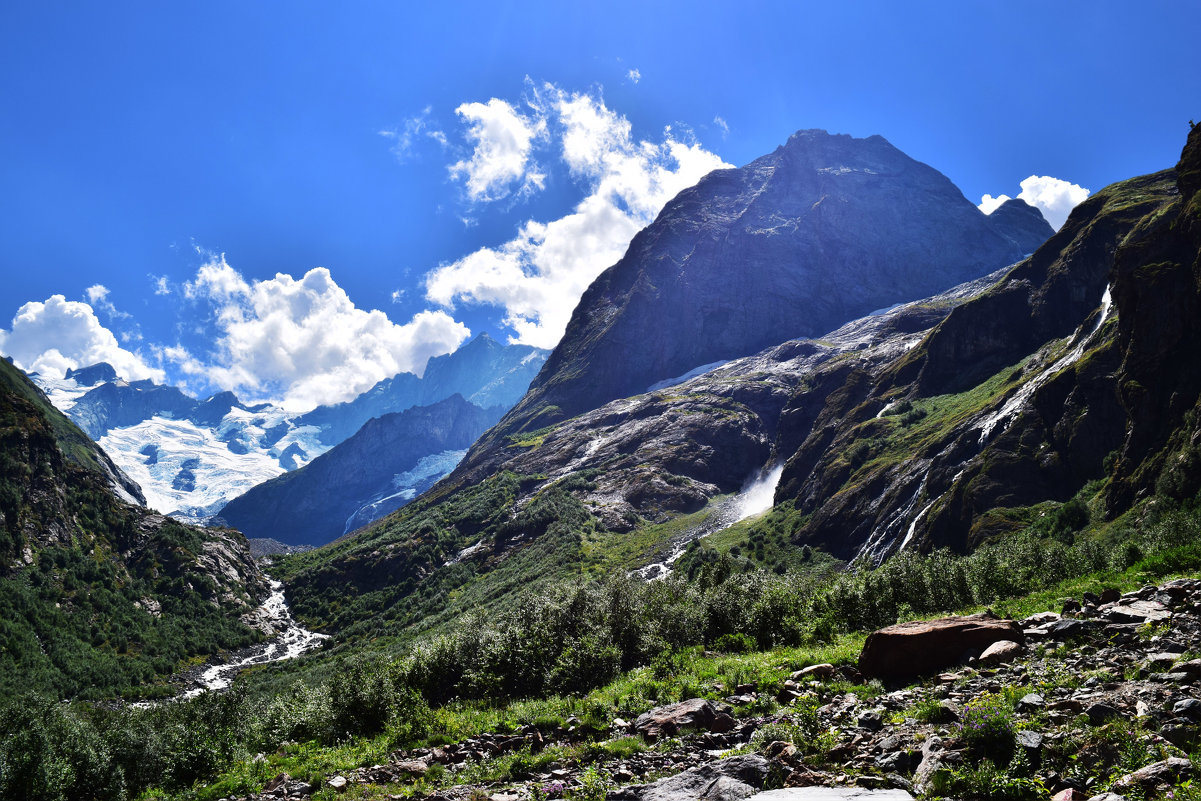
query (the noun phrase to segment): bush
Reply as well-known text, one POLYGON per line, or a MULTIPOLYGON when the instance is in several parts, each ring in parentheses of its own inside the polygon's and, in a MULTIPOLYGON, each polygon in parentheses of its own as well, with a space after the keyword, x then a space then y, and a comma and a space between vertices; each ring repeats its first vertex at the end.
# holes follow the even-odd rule
POLYGON ((989 757, 996 761, 1007 762, 1012 754, 1014 743, 1013 714, 1012 709, 1002 695, 986 692, 967 702, 958 729, 959 738, 976 754, 989 757))
POLYGON ((821 753, 829 749, 833 743, 833 735, 822 723, 817 713, 819 703, 813 698, 800 698, 795 701, 788 714, 777 718, 756 730, 751 740, 751 746, 757 750, 763 750, 772 742, 781 741, 791 743, 803 752, 810 753, 821 753))
POLYGON ((720 652, 727 653, 749 653, 755 650, 756 642, 750 636, 740 633, 731 633, 720 636, 713 644, 714 649, 720 652))
POLYGON ((550 682, 552 689, 561 693, 583 693, 596 686, 602 686, 613 680, 619 673, 621 655, 617 648, 604 637, 587 635, 568 644, 560 654, 551 673, 550 682))

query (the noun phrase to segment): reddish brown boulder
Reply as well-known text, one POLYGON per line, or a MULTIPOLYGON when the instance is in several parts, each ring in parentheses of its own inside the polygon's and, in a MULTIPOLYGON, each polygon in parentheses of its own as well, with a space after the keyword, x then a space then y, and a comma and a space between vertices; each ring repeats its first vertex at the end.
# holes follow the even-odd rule
POLYGON ((634 723, 636 731, 650 741, 662 736, 673 736, 684 730, 695 730, 715 732, 725 732, 734 728, 734 720, 729 713, 729 706, 704 699, 694 698, 674 704, 654 709, 639 716, 634 723))
POLYGON ((1024 636, 1016 621, 1000 619, 988 612, 974 615, 904 623, 884 628, 869 635, 859 658, 858 668, 865 677, 891 681, 900 681, 938 672, 980 653, 994 642, 1007 640, 1024 645, 1024 636))

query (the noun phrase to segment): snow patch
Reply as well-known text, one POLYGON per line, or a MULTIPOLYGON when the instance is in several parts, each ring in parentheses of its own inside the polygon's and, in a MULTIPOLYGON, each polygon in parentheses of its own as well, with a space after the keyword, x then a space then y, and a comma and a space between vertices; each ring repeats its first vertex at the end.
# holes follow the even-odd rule
POLYGON ((652 392, 672 387, 727 364, 729 360, 722 360, 699 366, 678 377, 662 380, 653 384, 647 388, 646 392, 652 392))

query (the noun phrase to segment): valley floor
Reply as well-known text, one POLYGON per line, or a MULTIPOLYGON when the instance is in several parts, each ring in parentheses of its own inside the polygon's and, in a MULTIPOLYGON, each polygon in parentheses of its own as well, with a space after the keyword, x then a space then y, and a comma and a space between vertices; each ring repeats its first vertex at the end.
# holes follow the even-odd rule
MULTIPOLYGON (((917 684, 892 688, 864 680, 853 664, 863 639, 845 636, 832 646, 733 655, 698 651, 658 661, 586 696, 496 705, 454 702, 432 712, 420 746, 392 751, 389 735, 332 748, 292 743, 240 764, 215 784, 184 794, 207 799, 420 798, 466 801, 568 798, 625 801, 683 801, 698 798, 735 799, 780 787, 890 788, 926 798, 1036 798, 1085 799, 1110 791, 1132 799, 1201 797, 1192 785, 1201 726, 1201 580, 1183 578, 1135 588, 1104 605, 1090 592, 1081 611, 1035 613, 1022 619, 1027 648, 989 665, 976 658, 917 684)), ((1034 599, 1021 599, 1009 611, 1028 610, 1034 599)))

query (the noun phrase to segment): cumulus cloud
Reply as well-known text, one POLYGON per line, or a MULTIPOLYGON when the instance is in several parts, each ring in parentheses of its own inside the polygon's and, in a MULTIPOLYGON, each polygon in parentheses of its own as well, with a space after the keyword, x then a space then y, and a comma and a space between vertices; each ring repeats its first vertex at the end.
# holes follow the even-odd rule
POLYGON ((471 157, 452 164, 449 169, 452 178, 465 178, 465 186, 469 199, 478 202, 500 200, 514 193, 529 193, 544 187, 545 175, 529 159, 534 142, 546 134, 546 121, 540 118, 524 116, 505 100, 493 98, 486 103, 465 103, 456 108, 456 114, 468 124, 467 136, 474 143, 471 157))
MULTIPOLYGON (((714 169, 732 166, 694 142, 681 141, 668 127, 659 142, 635 139, 628 119, 607 107, 598 94, 570 93, 548 84, 536 90, 528 105, 543 117, 557 142, 560 157, 574 177, 586 187, 587 194, 570 213, 549 222, 529 220, 520 227, 516 237, 499 246, 483 248, 426 274, 426 298, 448 309, 460 301, 497 305, 506 309, 505 323, 516 332, 510 341, 550 348, 558 342, 583 291, 604 269, 619 260, 636 232, 650 223, 670 198, 714 169)), ((507 103, 494 99, 487 105, 507 103)))
POLYGON ((627 73, 627 79, 632 83, 636 84, 640 81, 642 77, 640 71, 636 68, 632 68, 627 73))
MULTIPOLYGON (((1085 200, 1090 194, 1090 190, 1064 180, 1048 176, 1039 176, 1031 175, 1020 182, 1021 191, 1017 197, 1038 208, 1053 228, 1059 230, 1074 207, 1085 200)), ((994 197, 989 194, 984 194, 978 207, 988 215, 1011 197, 1004 194, 994 197)))
MULTIPOLYGON (((61 378, 67 369, 75 369, 101 362, 109 362, 119 375, 131 380, 150 379, 161 382, 165 378, 162 370, 152 367, 138 354, 121 347, 113 333, 103 326, 88 303, 66 300, 63 295, 53 295, 44 302, 30 301, 18 310, 8 331, 0 329, 0 353, 12 357, 16 365, 26 371, 61 378)), ((86 291, 89 297, 106 300, 108 290, 99 284, 86 291)))
POLYGON ((160 276, 155 276, 151 275, 150 277, 153 281, 154 285, 154 295, 169 295, 173 292, 168 278, 166 275, 160 276))
POLYGON ((201 375, 223 389, 231 389, 248 398, 276 400, 291 409, 306 410, 320 404, 348 401, 383 379, 404 371, 422 374, 429 358, 453 351, 470 335, 469 329, 442 311, 422 311, 402 326, 394 323, 381 311, 358 309, 325 268, 313 268, 298 279, 282 273, 269 280, 248 281, 222 257, 211 258, 184 287, 185 296, 212 308, 211 324, 216 328, 215 351, 202 360, 180 346, 161 349, 162 357, 184 372, 201 375))

